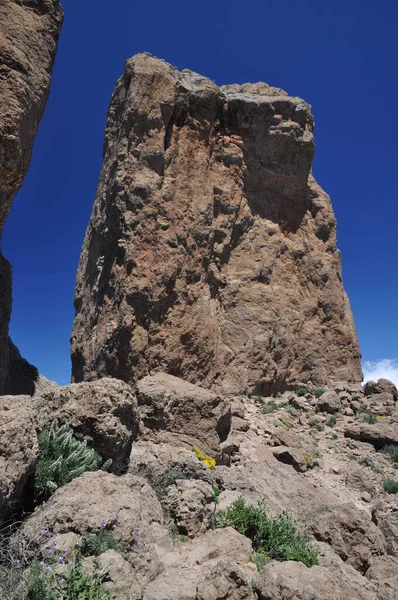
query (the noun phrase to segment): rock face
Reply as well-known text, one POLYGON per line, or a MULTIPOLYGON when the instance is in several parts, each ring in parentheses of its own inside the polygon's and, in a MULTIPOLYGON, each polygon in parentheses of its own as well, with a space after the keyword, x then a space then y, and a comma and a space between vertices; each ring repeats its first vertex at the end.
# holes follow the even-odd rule
POLYGON ((360 353, 349 303, 343 288, 339 252, 336 247, 336 224, 329 198, 310 175, 314 149, 311 107, 302 100, 262 83, 218 87, 210 80, 186 69, 182 73, 163 61, 144 53, 129 60, 111 101, 104 140, 104 160, 98 192, 83 247, 77 278, 75 297, 76 316, 72 336, 73 379, 77 382, 108 375, 132 382, 157 369, 207 387, 232 392, 263 392, 282 389, 292 382, 312 380, 316 384, 331 380, 361 381, 360 353))
POLYGON ((9 515, 18 511, 24 502, 27 485, 30 477, 33 473, 38 451, 38 446, 34 422, 34 417, 30 396, 2 396, 0 400, 0 522, 4 521, 9 515))
MULTIPOLYGON (((62 23, 63 13, 59 0, 2 0, 0 4, 0 201, 0 235, 14 197, 23 181, 29 166, 33 144, 46 103, 49 91, 52 68, 56 51, 57 42, 62 23)), ((14 393, 12 379, 9 374, 10 354, 15 357, 8 339, 8 327, 11 311, 11 266, 0 252, 0 393, 14 393)), ((18 370, 26 367, 23 362, 22 366, 13 365, 11 369, 18 370)))

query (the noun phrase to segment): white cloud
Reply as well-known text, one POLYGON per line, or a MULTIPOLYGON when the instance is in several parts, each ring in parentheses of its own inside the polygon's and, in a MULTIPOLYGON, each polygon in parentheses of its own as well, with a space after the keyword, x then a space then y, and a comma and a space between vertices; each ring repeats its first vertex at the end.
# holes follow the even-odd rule
POLYGON ((394 359, 384 359, 377 361, 365 361, 363 365, 364 378, 364 382, 371 380, 376 381, 380 378, 384 378, 389 380, 393 382, 398 386, 398 358, 394 359))

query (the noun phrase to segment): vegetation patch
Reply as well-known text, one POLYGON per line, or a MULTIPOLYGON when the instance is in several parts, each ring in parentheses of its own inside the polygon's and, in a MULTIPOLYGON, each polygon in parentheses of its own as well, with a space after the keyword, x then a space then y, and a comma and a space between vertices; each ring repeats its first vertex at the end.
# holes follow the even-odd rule
POLYGON ((383 482, 383 486, 385 491, 390 494, 398 494, 398 481, 391 479, 385 479, 383 482))
POLYGON ((216 460, 207 455, 202 452, 198 447, 194 446, 192 449, 195 454, 199 460, 206 464, 209 468, 211 470, 213 470, 216 465, 216 460))
POLYGON ((326 390, 320 388, 316 388, 311 391, 312 395, 316 397, 316 398, 320 398, 326 391, 326 390))
POLYGON ((264 556, 265 561, 273 559, 281 561, 293 560, 301 562, 308 567, 318 564, 319 551, 311 542, 302 524, 295 521, 286 511, 275 517, 269 516, 266 507, 262 502, 259 506, 246 505, 244 498, 240 497, 227 509, 216 513, 215 518, 216 527, 223 527, 232 526, 240 533, 251 539, 256 555, 264 556))
POLYGON ((397 464, 398 462, 398 446, 396 445, 388 445, 383 448, 383 452, 389 455, 392 463, 397 464))
POLYGON ((300 397, 305 396, 308 392, 307 388, 303 387, 300 387, 296 389, 296 395, 300 397))
POLYGON ((265 414, 270 414, 284 409, 288 406, 288 402, 282 403, 277 403, 273 400, 270 400, 262 409, 262 413, 265 414))
MULTIPOLYGON (((48 430, 41 432, 38 437, 39 453, 36 467, 34 485, 36 502, 46 501, 58 488, 63 486, 87 471, 95 471, 99 469, 103 462, 102 458, 95 450, 88 447, 86 441, 80 441, 73 435, 73 431, 67 424, 61 425, 55 420, 48 430)), ((110 466, 111 461, 107 461, 103 466, 104 470, 110 466)))

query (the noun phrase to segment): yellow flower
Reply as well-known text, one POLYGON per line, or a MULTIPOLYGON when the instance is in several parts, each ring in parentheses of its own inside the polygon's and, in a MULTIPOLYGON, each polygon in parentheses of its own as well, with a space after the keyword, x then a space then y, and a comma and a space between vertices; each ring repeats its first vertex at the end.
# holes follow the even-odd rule
POLYGON ((204 454, 198 447, 194 446, 192 450, 196 455, 199 460, 203 462, 208 466, 210 470, 213 470, 216 465, 216 463, 215 459, 214 459, 209 456, 204 454))

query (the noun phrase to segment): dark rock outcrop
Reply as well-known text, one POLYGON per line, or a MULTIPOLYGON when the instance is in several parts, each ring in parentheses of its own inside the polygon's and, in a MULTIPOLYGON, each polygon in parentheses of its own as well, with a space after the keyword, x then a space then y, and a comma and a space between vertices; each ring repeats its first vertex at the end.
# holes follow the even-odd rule
MULTIPOLYGON (((63 17, 63 10, 58 0, 2 0, 0 4, 0 204, 0 235, 13 200, 23 181, 29 166, 33 144, 49 93, 52 68, 63 17)), ((35 368, 18 360, 11 362, 16 356, 12 344, 8 337, 8 329, 11 312, 11 266, 0 252, 0 393, 29 393, 34 387, 34 379, 37 375, 35 368), (13 372, 21 373, 21 369, 28 377, 21 389, 21 383, 13 379, 13 372)))
POLYGON ((309 104, 263 83, 217 87, 212 81, 188 70, 180 72, 163 61, 144 53, 130 59, 112 97, 105 134, 104 160, 98 192, 83 247, 77 278, 75 297, 76 316, 72 336, 73 379, 78 382, 108 375, 132 382, 157 369, 208 387, 233 392, 277 390, 297 381, 361 380, 360 353, 349 303, 343 288, 339 252, 336 247, 335 219, 329 199, 310 174, 314 151, 313 120, 309 104))

